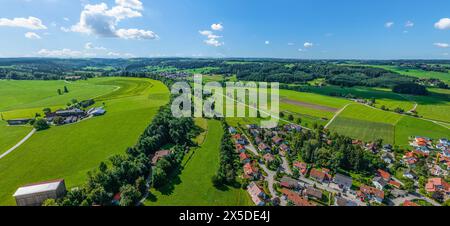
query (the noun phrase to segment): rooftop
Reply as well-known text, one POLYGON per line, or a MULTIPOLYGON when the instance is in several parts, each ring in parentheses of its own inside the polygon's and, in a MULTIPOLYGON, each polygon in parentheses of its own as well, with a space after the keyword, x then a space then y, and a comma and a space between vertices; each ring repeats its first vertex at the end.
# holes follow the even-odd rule
POLYGON ((41 182, 39 183, 26 185, 17 189, 13 196, 15 196, 13 197, 39 193, 53 191, 57 189, 61 183, 64 183, 64 180, 60 179, 57 180, 45 182, 41 182))

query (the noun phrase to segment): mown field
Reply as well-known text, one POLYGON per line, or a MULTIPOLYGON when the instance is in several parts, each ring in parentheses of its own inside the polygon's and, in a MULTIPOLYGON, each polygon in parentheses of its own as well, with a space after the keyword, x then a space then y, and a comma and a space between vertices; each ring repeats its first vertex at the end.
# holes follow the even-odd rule
POLYGON ((8 119, 16 117, 33 117, 36 112, 32 109, 38 109, 44 107, 59 107, 64 106, 72 100, 72 99, 83 100, 103 95, 111 92, 118 86, 107 86, 95 83, 91 81, 79 81, 70 83, 62 81, 27 81, 5 80, 0 80, 0 97, 2 97, 2 101, 0 103, 0 110, 3 114, 5 119, 8 119), (59 89, 63 90, 65 85, 68 88, 69 92, 62 95, 58 95, 57 90, 59 89), (25 110, 30 109, 34 111, 28 111, 28 114, 18 115, 16 112, 21 109, 25 110))
POLYGON ((329 129, 338 133, 366 141, 372 141, 381 138, 386 143, 398 145, 402 148, 409 148, 408 141, 411 136, 426 136, 435 139, 448 137, 450 130, 438 124, 426 120, 384 111, 359 104, 351 104, 330 124, 329 129))
POLYGON ((200 147, 192 150, 185 157, 183 164, 184 168, 179 176, 173 179, 173 184, 167 186, 159 191, 152 189, 151 194, 145 204, 151 206, 195 206, 199 205, 214 206, 244 206, 253 205, 246 191, 242 189, 238 189, 229 187, 223 190, 220 190, 214 187, 211 181, 212 176, 215 174, 219 167, 219 151, 221 139, 223 131, 220 121, 212 120, 208 120, 207 125, 207 132, 204 141, 200 147))
POLYGON ((1 135, 0 144, 0 154, 2 154, 12 147, 32 130, 31 126, 27 126, 13 127, 7 126, 7 123, 3 121, 0 121, 0 137, 1 135))
MULTIPOLYGON (((75 124, 51 128, 37 133, 15 151, 0 160, 0 205, 14 205, 12 195, 19 185, 58 178, 64 178, 69 188, 82 184, 85 180, 87 171, 97 167, 100 162, 115 154, 123 153, 128 146, 134 145, 138 138, 161 106, 167 103, 169 99, 168 89, 160 82, 147 79, 121 78, 95 78, 85 82, 95 87, 103 87, 110 92, 98 98, 97 105, 105 104, 106 115, 86 120, 75 124), (116 90, 119 85, 120 89, 116 90)), ((96 97, 99 93, 95 90, 90 96, 85 92, 78 91, 85 94, 85 98, 96 97)), ((48 102, 49 106, 64 102, 48 102)), ((76 93, 78 88, 73 87, 71 92, 76 93)), ((28 106, 34 106, 34 102, 30 101, 28 106)), ((48 106, 44 105, 40 108, 48 106)))

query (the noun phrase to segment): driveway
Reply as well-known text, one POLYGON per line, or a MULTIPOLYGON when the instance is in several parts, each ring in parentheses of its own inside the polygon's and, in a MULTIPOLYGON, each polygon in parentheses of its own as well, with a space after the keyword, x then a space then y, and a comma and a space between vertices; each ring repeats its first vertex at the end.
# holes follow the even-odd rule
POLYGON ((11 148, 1 155, 0 154, 0 159, 4 158, 4 157, 12 152, 19 147, 31 137, 36 131, 36 129, 33 129, 31 132, 15 145, 11 148))

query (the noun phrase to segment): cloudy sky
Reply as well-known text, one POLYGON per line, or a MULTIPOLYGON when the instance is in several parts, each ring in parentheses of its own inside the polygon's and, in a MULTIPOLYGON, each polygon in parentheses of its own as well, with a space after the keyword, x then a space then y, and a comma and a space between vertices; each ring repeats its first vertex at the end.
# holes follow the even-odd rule
POLYGON ((186 0, 0 0, 0 57, 20 57, 25 56, 54 57, 167 57, 171 56, 188 57, 263 57, 317 59, 351 58, 356 59, 450 59, 450 0, 379 0, 375 1, 361 0, 186 0))

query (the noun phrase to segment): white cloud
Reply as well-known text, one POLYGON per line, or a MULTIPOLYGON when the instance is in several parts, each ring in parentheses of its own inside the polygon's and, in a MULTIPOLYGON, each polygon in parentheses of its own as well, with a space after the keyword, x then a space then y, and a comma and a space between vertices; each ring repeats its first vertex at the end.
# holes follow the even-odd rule
POLYGON ((314 44, 310 42, 305 42, 304 45, 305 48, 310 48, 314 46, 314 44))
POLYGON ((70 21, 70 19, 66 17, 64 17, 63 20, 66 21, 70 21))
POLYGON ((208 39, 204 41, 205 43, 206 44, 211 46, 218 47, 224 45, 224 43, 219 41, 216 39, 208 39))
POLYGON ((27 32, 26 34, 25 32, 25 37, 29 39, 41 39, 41 37, 37 34, 33 32, 27 32))
POLYGON ((265 41, 265 43, 264 41, 265 45, 269 45, 270 43, 270 41, 265 41))
POLYGON ((296 44, 291 42, 286 44, 289 46, 292 46, 296 44))
POLYGON ((394 22, 390 21, 388 22, 386 22, 385 25, 386 28, 391 28, 394 24, 394 22))
POLYGON ((434 25, 436 29, 445 30, 450 29, 450 18, 443 18, 441 19, 434 25))
POLYGON ((120 6, 129 8, 139 10, 143 10, 143 3, 139 0, 115 0, 116 4, 120 6))
POLYGON ((136 39, 140 40, 145 39, 159 39, 159 36, 155 33, 151 31, 149 31, 138 29, 118 29, 116 33, 119 38, 126 39, 136 39))
POLYGON ((123 58, 121 57, 127 58, 131 58, 135 57, 133 54, 129 53, 123 53, 113 52, 109 52, 107 55, 107 56, 115 58, 123 58))
POLYGON ((408 28, 409 26, 409 28, 414 27, 414 23, 412 21, 408 21, 404 24, 406 25, 404 26, 408 28))
POLYGON ((42 22, 39 18, 33 17, 30 17, 26 18, 13 18, 15 19, 0 18, 0 26, 17 27, 25 28, 33 30, 43 30, 48 28, 42 23, 42 22))
POLYGON ((202 30, 198 32, 203 36, 207 37, 207 40, 204 40, 204 43, 210 46, 218 47, 224 45, 224 43, 218 40, 222 38, 222 36, 215 35, 212 31, 208 30, 202 30))
POLYGON ((89 42, 87 43, 86 43, 84 47, 86 48, 84 49, 91 50, 106 50, 106 48, 101 46, 95 46, 93 43, 89 42))
POLYGON ((110 37, 126 39, 156 39, 159 37, 152 31, 134 28, 126 29, 117 29, 116 27, 120 21, 129 18, 142 17, 141 11, 137 11, 143 9, 141 1, 135 0, 116 0, 117 5, 110 9, 106 3, 102 3, 93 5, 89 4, 85 5, 84 9, 81 13, 79 22, 75 25, 71 27, 71 31, 76 32, 96 35, 102 37, 110 37))
POLYGON ((69 32, 72 30, 70 28, 62 27, 60 27, 60 30, 64 32, 69 32))
POLYGON ((38 55, 45 57, 82 57, 86 55, 82 52, 73 50, 65 48, 64 49, 58 50, 53 50, 41 49, 38 53, 38 55))
POLYGON ((448 56, 450 54, 448 53, 443 53, 444 56, 448 56))
POLYGON ((211 29, 215 31, 222 31, 224 28, 222 24, 220 23, 216 23, 218 24, 213 24, 211 25, 211 29))
POLYGON ((433 45, 437 46, 435 47, 444 48, 448 48, 449 46, 449 44, 447 43, 434 43, 433 45))
POLYGON ((303 52, 306 51, 300 48, 298 50, 299 52, 303 52))

